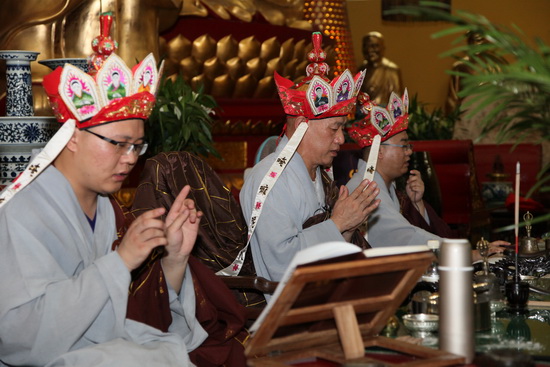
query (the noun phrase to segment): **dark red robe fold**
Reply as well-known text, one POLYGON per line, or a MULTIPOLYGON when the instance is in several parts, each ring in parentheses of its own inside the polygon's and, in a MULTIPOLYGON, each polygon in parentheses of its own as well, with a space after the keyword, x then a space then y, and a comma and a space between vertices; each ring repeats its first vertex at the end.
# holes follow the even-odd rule
MULTIPOLYGON (((203 212, 197 240, 192 253, 200 261, 215 272, 229 266, 246 243, 248 228, 240 207, 230 190, 226 187, 220 178, 204 160, 188 152, 164 152, 146 160, 132 208, 132 214, 137 216, 148 210, 159 207, 170 208, 176 197, 186 184, 191 186, 189 197, 195 201, 197 209, 203 212)), ((247 307, 262 307, 266 304, 262 292, 235 290, 234 292, 239 301, 247 307)), ((252 260, 252 256, 249 248, 239 276, 256 276, 252 260)))
MULTIPOLYGON (((213 367, 218 366, 237 367, 246 366, 243 343, 248 338, 249 334, 245 327, 246 313, 244 306, 238 303, 233 294, 217 276, 208 268, 191 255, 188 265, 193 276, 196 300, 196 318, 208 334, 207 338, 200 347, 189 353, 190 360, 198 366, 213 367)), ((129 291, 127 311, 127 318, 147 324, 166 332, 172 321, 166 280, 160 262, 163 253, 162 249, 155 249, 145 263, 139 268, 132 272, 132 280, 129 291)), ((117 222, 117 230, 119 239, 113 243, 113 250, 119 243, 135 216, 111 197, 117 222)))
POLYGON ((442 220, 431 206, 425 201, 424 202, 430 223, 429 224, 416 208, 408 196, 404 193, 400 191, 396 191, 397 196, 400 203, 401 213, 409 222, 410 224, 423 229, 440 237, 449 238, 455 238, 458 234, 450 228, 447 223, 442 220))

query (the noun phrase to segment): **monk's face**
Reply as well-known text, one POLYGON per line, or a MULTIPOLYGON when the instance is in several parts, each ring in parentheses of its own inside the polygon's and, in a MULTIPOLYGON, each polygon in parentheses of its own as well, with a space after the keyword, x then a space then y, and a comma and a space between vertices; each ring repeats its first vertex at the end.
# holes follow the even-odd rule
POLYGON ((388 178, 392 181, 408 172, 409 161, 412 153, 411 149, 396 146, 384 145, 385 144, 405 145, 409 144, 409 138, 407 132, 403 131, 395 135, 381 144, 379 155, 379 160, 377 166, 377 170, 384 178, 388 178))
MULTIPOLYGON (((119 149, 113 144, 83 130, 78 130, 77 135, 77 142, 75 154, 75 163, 78 168, 78 173, 75 177, 81 190, 101 194, 110 194, 119 190, 137 161, 139 155, 134 151, 129 154, 125 154, 126 149, 119 149)), ((133 119, 103 124, 88 129, 93 132, 118 142, 144 143, 144 122, 139 119, 133 119)))
POLYGON ((298 151, 308 167, 325 166, 330 166, 344 141, 343 129, 346 122, 346 117, 342 116, 318 120, 310 120, 308 129, 302 141, 299 146, 298 151))
POLYGON ((363 41, 362 50, 365 59, 370 63, 376 63, 380 61, 384 55, 384 49, 385 49, 383 40, 377 37, 371 37, 365 37, 363 41))

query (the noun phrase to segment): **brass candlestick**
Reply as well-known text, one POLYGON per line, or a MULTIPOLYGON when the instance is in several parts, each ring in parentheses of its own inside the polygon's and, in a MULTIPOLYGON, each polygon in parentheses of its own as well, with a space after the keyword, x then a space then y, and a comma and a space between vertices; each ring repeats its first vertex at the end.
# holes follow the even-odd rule
POLYGON ((532 227, 531 223, 533 219, 533 215, 528 211, 524 214, 523 219, 526 223, 525 227, 527 236, 521 239, 520 249, 520 253, 525 254, 531 254, 538 253, 539 251, 537 240, 531 236, 531 231, 532 227))
POLYGON ((489 272, 488 262, 489 246, 489 242, 482 237, 478 242, 477 241, 476 247, 482 257, 483 261, 483 271, 485 276, 487 276, 489 272))
MULTIPOLYGON (((519 265, 517 259, 517 252, 516 254, 516 276, 505 285, 505 291, 508 304, 508 311, 518 314, 526 313, 528 310, 526 308, 529 296, 529 283, 521 281, 521 274, 519 274, 519 265)), ((538 252, 538 246, 535 250, 536 241, 532 241, 530 236, 532 227, 530 223, 534 216, 529 212, 528 212, 523 215, 523 220, 527 223, 525 227, 528 236, 522 240, 520 250, 521 254, 538 252)))

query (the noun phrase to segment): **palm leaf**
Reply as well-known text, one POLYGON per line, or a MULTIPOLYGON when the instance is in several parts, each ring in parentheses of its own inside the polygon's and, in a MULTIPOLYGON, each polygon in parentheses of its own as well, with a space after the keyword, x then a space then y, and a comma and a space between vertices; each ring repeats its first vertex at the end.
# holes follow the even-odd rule
MULTIPOLYGON (((469 118, 490 106, 491 110, 482 119, 482 134, 496 132, 497 142, 513 141, 516 145, 527 140, 536 143, 550 140, 550 47, 539 38, 529 40, 521 29, 515 25, 507 26, 493 24, 484 16, 460 10, 450 13, 445 4, 429 1, 422 1, 416 6, 403 6, 387 12, 389 14, 402 14, 451 23, 449 27, 432 35, 432 39, 457 35, 450 44, 454 47, 440 55, 444 57, 453 57, 457 59, 465 53, 472 61, 466 64, 474 73, 448 72, 460 77, 463 87, 459 93, 460 98, 469 97, 463 106, 470 109, 465 117, 469 118), (459 42, 464 40, 466 32, 472 32, 486 39, 488 43, 456 46, 459 42), (504 58, 506 62, 496 62, 504 58)), ((550 192, 549 166, 542 168, 537 177, 538 183, 528 191, 528 197, 537 192, 550 192)), ((538 222, 547 220, 550 216, 537 218, 538 222)))

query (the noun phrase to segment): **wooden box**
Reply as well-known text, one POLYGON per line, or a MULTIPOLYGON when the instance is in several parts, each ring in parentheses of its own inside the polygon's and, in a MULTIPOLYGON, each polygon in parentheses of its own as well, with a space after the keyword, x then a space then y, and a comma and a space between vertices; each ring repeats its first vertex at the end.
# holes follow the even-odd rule
POLYGON ((433 259, 433 254, 429 251, 368 258, 362 253, 355 254, 296 267, 288 281, 266 311, 245 347, 249 367, 285 366, 297 361, 312 360, 331 361, 333 366, 346 363, 377 363, 387 366, 449 366, 464 363, 464 358, 446 352, 385 337, 377 336, 414 286, 433 259), (395 364, 384 362, 365 354, 365 349, 373 345, 411 357, 408 363, 395 364))

